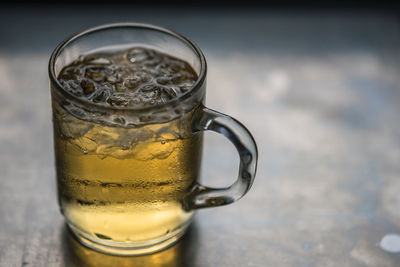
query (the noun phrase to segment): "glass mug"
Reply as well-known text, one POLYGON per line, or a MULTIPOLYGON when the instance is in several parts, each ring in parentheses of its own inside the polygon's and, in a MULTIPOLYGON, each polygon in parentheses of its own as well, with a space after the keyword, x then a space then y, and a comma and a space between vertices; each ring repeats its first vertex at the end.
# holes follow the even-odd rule
POLYGON ((230 204, 239 199, 250 189, 256 172, 257 158, 257 149, 254 139, 246 128, 233 118, 205 107, 206 73, 206 58, 195 44, 180 34, 157 26, 133 23, 120 23, 100 26, 78 33, 60 44, 52 53, 49 63, 49 70, 53 116, 55 159, 59 205, 69 227, 81 243, 98 251, 118 255, 137 255, 155 252, 171 245, 181 237, 190 223, 196 209, 230 204), (136 46, 149 47, 190 63, 198 78, 190 90, 173 100, 149 107, 137 106, 121 107, 107 106, 87 101, 74 95, 64 88, 57 77, 62 69, 80 56, 106 47, 131 47, 136 46), (227 137, 236 147, 240 157, 239 178, 230 186, 225 188, 210 188, 199 183, 203 134, 207 130, 217 132, 227 137))

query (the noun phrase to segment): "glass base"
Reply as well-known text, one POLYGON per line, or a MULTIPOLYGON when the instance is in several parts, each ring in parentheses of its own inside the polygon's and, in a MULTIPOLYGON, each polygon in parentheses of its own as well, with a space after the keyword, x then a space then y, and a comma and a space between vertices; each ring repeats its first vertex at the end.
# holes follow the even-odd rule
POLYGON ((113 255, 122 256, 133 256, 144 255, 154 253, 160 251, 169 247, 176 243, 183 235, 187 229, 191 222, 189 219, 186 223, 179 228, 165 236, 161 238, 150 240, 144 242, 132 243, 126 243, 110 242, 104 243, 104 240, 99 239, 91 236, 81 231, 72 225, 68 223, 67 224, 69 228, 78 241, 85 246, 92 249, 102 253, 113 255))

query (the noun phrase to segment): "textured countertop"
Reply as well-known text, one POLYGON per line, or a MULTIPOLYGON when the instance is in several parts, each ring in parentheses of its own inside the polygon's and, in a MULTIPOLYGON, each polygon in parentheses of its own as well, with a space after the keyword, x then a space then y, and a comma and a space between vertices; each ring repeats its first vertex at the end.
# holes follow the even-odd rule
MULTIPOLYGON (((125 7, 101 7, 94 10, 58 6, 52 7, 3 7, 0 12, 0 267, 21 266, 184 266, 197 267, 222 266, 400 266, 400 49, 400 21, 392 14, 345 11, 283 12, 252 9, 225 11, 178 9, 167 10, 125 7), (53 48, 71 33, 96 25, 116 21, 141 21, 172 28, 184 34, 197 43, 206 55, 209 67, 207 101, 209 107, 233 116, 247 126, 257 141, 259 152, 258 172, 253 187, 247 195, 237 203, 224 207, 200 210, 193 225, 183 240, 171 248, 153 255, 137 257, 114 257, 95 252, 76 243, 68 233, 56 201, 50 101, 48 85, 47 62, 53 48)), ((206 135, 203 168, 203 183, 212 186, 228 185, 236 179, 238 159, 234 147, 223 137, 211 133, 206 135)))

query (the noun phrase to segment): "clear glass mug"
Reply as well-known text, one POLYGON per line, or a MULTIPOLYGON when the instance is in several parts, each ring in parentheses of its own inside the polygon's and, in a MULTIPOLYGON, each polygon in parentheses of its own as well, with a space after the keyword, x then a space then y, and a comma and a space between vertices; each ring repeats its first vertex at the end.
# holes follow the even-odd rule
POLYGON ((49 63, 49 71, 53 113, 54 143, 59 205, 69 227, 82 244, 102 252, 118 255, 137 255, 155 252, 167 247, 177 241, 190 223, 196 209, 230 204, 241 198, 250 188, 255 177, 257 161, 257 149, 255 141, 247 129, 235 119, 205 107, 206 73, 206 60, 199 48, 192 42, 180 34, 157 26, 133 23, 121 23, 100 26, 78 33, 60 44, 52 53, 49 63), (188 62, 197 74, 199 78, 188 92, 169 102, 149 107, 130 107, 124 108, 107 106, 86 101, 68 92, 57 79, 59 71, 80 56, 107 47, 128 47, 143 46, 152 48, 188 62), (227 137, 237 149, 240 159, 238 179, 230 186, 225 188, 210 188, 199 183, 203 135, 206 130, 217 132, 227 137))

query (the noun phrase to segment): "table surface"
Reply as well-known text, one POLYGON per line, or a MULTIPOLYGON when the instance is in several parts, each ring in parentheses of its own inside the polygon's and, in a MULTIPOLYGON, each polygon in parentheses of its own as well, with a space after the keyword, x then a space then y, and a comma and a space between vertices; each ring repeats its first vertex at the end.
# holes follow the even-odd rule
MULTIPOLYGON (((72 7, 19 7, 7 6, 0 10, 0 266, 194 266, 400 266, 400 124, 398 118, 400 107, 400 23, 394 14, 346 11, 290 12, 255 9, 234 10, 126 8, 104 7, 80 9, 72 7), (149 256, 131 257, 114 257, 95 252, 80 245, 70 236, 57 207, 47 67, 47 61, 52 50, 61 40, 73 33, 91 26, 115 21, 142 21, 169 27, 186 35, 197 43, 205 53, 209 67, 207 101, 209 107, 233 116, 245 124, 254 135, 259 151, 258 171, 253 187, 243 199, 229 206, 198 211, 194 223, 183 240, 167 250, 149 256)), ((203 183, 212 186, 228 186, 236 178, 238 159, 235 150, 223 137, 211 133, 206 135, 203 165, 203 183)))

